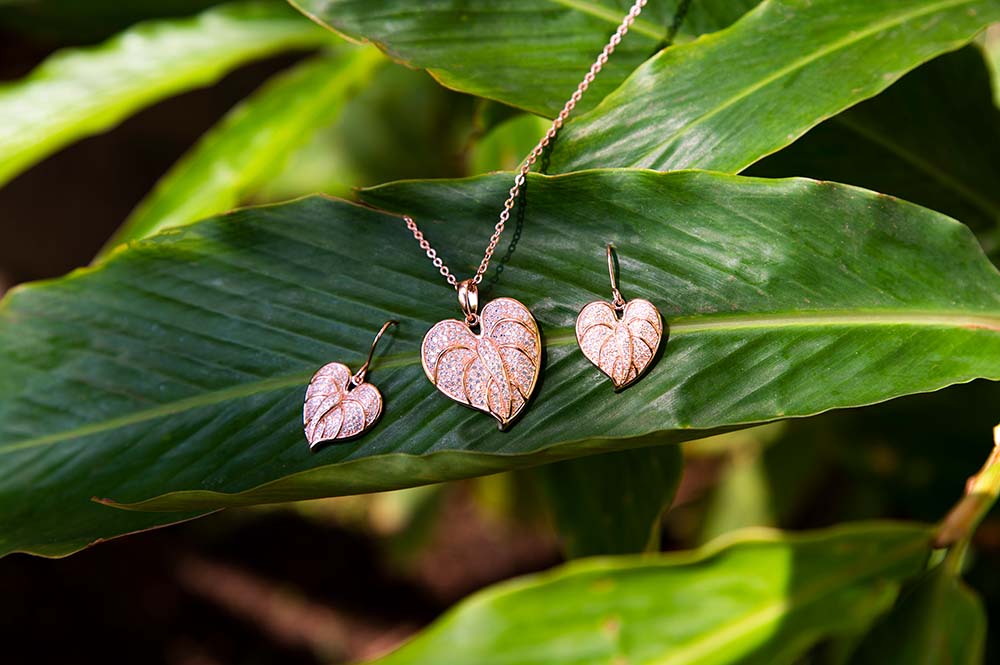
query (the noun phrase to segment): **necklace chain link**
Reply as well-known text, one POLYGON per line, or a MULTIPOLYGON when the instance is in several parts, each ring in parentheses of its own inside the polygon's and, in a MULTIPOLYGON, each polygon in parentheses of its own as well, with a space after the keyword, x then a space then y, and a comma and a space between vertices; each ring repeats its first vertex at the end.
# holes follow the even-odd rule
MULTIPOLYGON (((554 120, 545 134, 521 164, 508 197, 504 202, 482 260, 472 280, 473 285, 481 283, 521 190, 525 183, 527 174, 553 139, 609 59, 649 0, 636 0, 600 54, 554 120)), ((459 284, 458 280, 427 240, 412 217, 404 214, 403 219, 424 252, 448 283, 457 289, 459 284)))

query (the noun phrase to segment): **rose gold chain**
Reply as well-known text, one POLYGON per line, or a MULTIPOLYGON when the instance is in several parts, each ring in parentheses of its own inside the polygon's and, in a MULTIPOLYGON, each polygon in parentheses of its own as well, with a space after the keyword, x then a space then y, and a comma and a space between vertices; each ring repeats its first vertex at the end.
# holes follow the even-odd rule
MULTIPOLYGON (((649 0, 636 0, 610 39, 540 141, 523 161, 520 167, 501 211, 483 258, 472 280, 473 285, 481 283, 504 230, 512 209, 526 180, 527 174, 557 133, 626 34, 649 0)), ((411 216, 405 215, 403 219, 422 249, 448 283, 457 289, 458 281, 424 236, 411 216)))

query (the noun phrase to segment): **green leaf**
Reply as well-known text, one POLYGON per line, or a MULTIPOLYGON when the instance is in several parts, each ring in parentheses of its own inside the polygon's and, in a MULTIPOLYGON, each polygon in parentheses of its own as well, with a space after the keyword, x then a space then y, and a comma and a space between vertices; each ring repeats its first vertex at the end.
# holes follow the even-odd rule
POLYGON ((570 121, 556 141, 551 158, 552 170, 563 172, 595 167, 640 167, 664 170, 699 168, 736 172, 795 140, 816 124, 877 93, 917 65, 968 42, 989 23, 1000 20, 1000 4, 993 0, 811 0, 772 0, 764 3, 726 30, 665 50, 638 69, 594 110, 570 121))
POLYGON ((904 590, 895 606, 866 637, 851 661, 852 665, 881 665, 885 663, 905 663, 909 665, 978 665, 984 662, 986 631, 986 615, 980 598, 957 577, 949 573, 944 566, 939 565, 926 573, 904 590))
POLYGON ((675 495, 683 470, 683 460, 679 447, 675 445, 664 445, 579 458, 542 466, 537 471, 550 505, 567 554, 573 558, 601 554, 628 554, 658 548, 660 516, 675 495))
MULTIPOLYGON (((735 530, 751 527, 778 527, 798 523, 803 510, 807 507, 818 478, 828 475, 831 468, 817 457, 817 431, 826 431, 823 425, 831 420, 843 422, 850 414, 838 413, 826 418, 819 417, 798 421, 781 421, 742 429, 690 442, 683 446, 685 460, 711 464, 718 471, 713 474, 715 482, 681 527, 690 531, 689 539, 706 542, 735 530)), ((676 538, 680 535, 676 530, 672 535, 676 538)))
POLYGON ((374 69, 386 60, 374 49, 358 49, 331 57, 322 57, 303 63, 276 77, 261 90, 235 108, 162 178, 153 192, 137 208, 109 242, 102 254, 121 244, 156 232, 230 210, 282 169, 291 153, 303 145, 321 128, 331 123, 345 102, 371 75, 374 69))
POLYGON ((464 165, 459 157, 467 148, 475 127, 473 118, 476 100, 443 88, 424 72, 399 66, 387 66, 376 69, 363 89, 346 102, 333 125, 322 131, 308 144, 295 153, 282 173, 270 179, 252 198, 257 203, 284 201, 318 192, 352 198, 356 188, 405 179, 465 176, 464 165))
MULTIPOLYGON (((471 3, 466 0, 439 0, 422 4, 417 12, 409 0, 288 0, 310 18, 352 39, 370 41, 399 62, 426 69, 445 86, 554 117, 608 40, 632 3, 619 0, 504 0, 471 3)), ((581 108, 591 107, 661 46, 676 9, 677 1, 650 3, 582 101, 581 108)), ((760 0, 700 0, 691 4, 681 35, 695 35, 726 27, 760 0)))
POLYGON ((755 526, 777 526, 766 468, 760 449, 741 447, 733 450, 717 484, 713 489, 700 534, 700 541, 709 541, 717 537, 740 528, 755 526))
POLYGON ((914 70, 881 94, 821 124, 792 145, 752 166, 747 174, 773 177, 796 175, 853 184, 900 197, 936 209, 979 229, 995 227, 1000 220, 1000 123, 1000 114, 990 94, 990 76, 980 49, 970 46, 940 57, 914 70))
POLYGON ((250 1, 208 10, 194 18, 152 22, 139 25, 97 47, 65 50, 50 57, 25 79, 0 86, 0 185, 38 161, 75 140, 108 129, 141 108, 176 93, 212 83, 228 71, 248 61, 288 49, 310 47, 331 41, 330 37, 280 5, 250 1))
POLYGON ((620 557, 576 562, 550 572, 497 585, 468 598, 408 644, 376 662, 382 665, 457 663, 539 665, 581 665, 615 663, 670 665, 787 664, 821 638, 852 631, 889 602, 899 581, 920 572, 929 552, 929 530, 923 527, 885 523, 863 523, 794 536, 764 529, 744 531, 695 551, 642 558, 620 557))
POLYGON ((550 121, 530 114, 522 114, 503 122, 495 127, 473 146, 469 156, 470 170, 475 174, 501 170, 517 170, 525 155, 529 154, 551 125, 550 121))
MULTIPOLYGON (((111 256, 105 263, 54 282, 12 290, 0 310, 0 549, 62 553, 156 520, 89 503, 89 496, 108 498, 149 509, 181 511, 400 488, 705 435, 703 431, 871 403, 981 377, 1000 379, 1000 274, 986 259, 968 228, 932 211, 856 188, 804 180, 770 181, 699 172, 609 170, 529 179, 524 235, 496 291, 524 301, 540 322, 546 349, 541 385, 524 418, 504 434, 485 416, 450 402, 425 381, 418 357, 419 340, 434 322, 460 314, 453 290, 444 283, 397 216, 321 197, 255 209, 174 229, 111 256), (618 395, 577 349, 572 325, 583 303, 610 296, 603 245, 611 239, 618 247, 624 296, 648 298, 659 306, 670 329, 662 358, 640 382, 618 395), (333 359, 359 367, 375 331, 389 317, 402 322, 380 347, 370 377, 385 396, 385 416, 372 432, 355 442, 310 452, 301 432, 301 401, 314 370, 333 359)), ((457 275, 472 274, 512 175, 508 173, 466 180, 398 183, 361 192, 365 202, 412 213, 457 275)))

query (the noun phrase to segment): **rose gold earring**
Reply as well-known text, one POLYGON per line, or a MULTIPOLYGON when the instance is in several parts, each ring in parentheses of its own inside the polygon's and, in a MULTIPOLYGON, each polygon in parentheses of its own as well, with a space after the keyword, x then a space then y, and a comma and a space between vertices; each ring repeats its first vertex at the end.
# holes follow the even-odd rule
POLYGON ((349 368, 341 363, 330 363, 321 368, 313 377, 306 392, 303 415, 305 435, 311 449, 326 441, 343 441, 360 436, 370 429, 381 415, 383 404, 382 396, 375 386, 366 382, 366 375, 377 344, 389 326, 399 323, 391 319, 385 323, 374 338, 366 361, 356 373, 352 374, 349 368))
POLYGON ((615 390, 619 391, 636 382, 649 368, 662 340, 663 324, 659 311, 652 303, 643 299, 636 299, 626 302, 618 288, 613 251, 613 245, 609 243, 606 249, 612 296, 612 301, 594 301, 583 307, 576 321, 576 337, 584 356, 594 364, 612 380, 615 390))

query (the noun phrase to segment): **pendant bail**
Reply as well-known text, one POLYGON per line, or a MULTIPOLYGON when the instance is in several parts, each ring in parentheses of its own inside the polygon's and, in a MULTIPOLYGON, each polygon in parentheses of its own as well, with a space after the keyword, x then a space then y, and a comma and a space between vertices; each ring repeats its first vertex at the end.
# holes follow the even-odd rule
POLYGON ((465 316, 465 322, 471 327, 478 324, 478 290, 474 278, 472 278, 459 282, 457 289, 459 303, 465 316))

